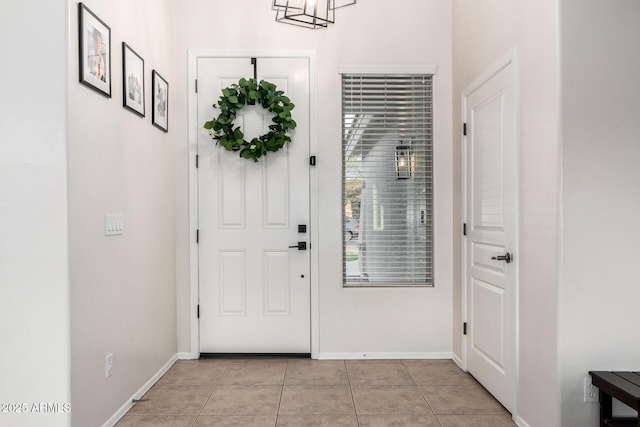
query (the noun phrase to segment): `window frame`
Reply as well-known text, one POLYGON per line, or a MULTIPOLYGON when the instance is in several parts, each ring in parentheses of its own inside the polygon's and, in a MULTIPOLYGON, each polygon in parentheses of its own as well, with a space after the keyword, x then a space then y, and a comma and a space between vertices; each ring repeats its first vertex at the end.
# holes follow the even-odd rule
MULTIPOLYGON (((338 68, 341 80, 341 114, 342 142, 341 146, 342 166, 341 210, 342 216, 346 216, 345 212, 347 199, 346 198, 346 141, 345 137, 346 133, 344 104, 345 94, 343 81, 345 75, 351 76, 406 77, 415 77, 421 75, 427 75, 431 79, 428 92, 431 98, 429 102, 428 129, 429 136, 426 144, 429 146, 429 172, 428 180, 430 187, 430 197, 427 202, 427 209, 421 212, 429 214, 428 227, 424 234, 428 240, 426 254, 427 260, 425 264, 426 271, 424 284, 414 280, 386 280, 369 282, 365 280, 349 280, 347 274, 347 255, 346 220, 343 220, 342 246, 343 288, 354 289, 363 288, 367 289, 376 288, 431 288, 435 286, 435 220, 434 216, 435 210, 435 188, 433 168, 435 164, 434 155, 434 137, 433 133, 434 123, 434 102, 433 98, 434 90, 434 79, 437 69, 435 65, 400 65, 398 66, 342 66, 338 68)), ((402 179, 398 174, 398 179, 402 179)))

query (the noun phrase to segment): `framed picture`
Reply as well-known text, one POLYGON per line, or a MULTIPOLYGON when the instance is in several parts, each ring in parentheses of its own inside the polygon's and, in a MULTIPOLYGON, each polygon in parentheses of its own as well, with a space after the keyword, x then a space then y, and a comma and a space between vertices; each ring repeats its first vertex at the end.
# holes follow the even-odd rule
POLYGON ((145 117, 145 101, 144 78, 144 60, 128 45, 122 41, 123 86, 123 106, 142 117, 145 117))
POLYGON ((111 29, 106 24, 82 3, 78 3, 79 27, 79 79, 80 83, 84 84, 109 98, 111 97, 111 29))
POLYGON ((168 82, 155 70, 153 70, 152 75, 152 124, 165 132, 168 132, 168 82))

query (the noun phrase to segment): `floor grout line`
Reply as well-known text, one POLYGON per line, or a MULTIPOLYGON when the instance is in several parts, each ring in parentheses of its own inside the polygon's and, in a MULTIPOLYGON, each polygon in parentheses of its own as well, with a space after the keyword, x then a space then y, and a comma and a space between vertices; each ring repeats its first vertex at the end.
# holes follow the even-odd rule
POLYGON ((211 391, 207 399, 197 415, 191 427, 195 427, 195 426, 203 412, 205 408, 210 401, 217 387, 227 371, 228 367, 224 366, 222 372, 219 377, 214 383, 211 391))
POLYGON ((274 427, 277 427, 280 416, 280 410, 284 393, 284 389, 285 385, 287 372, 289 365, 289 361, 287 361, 285 365, 285 369, 282 380, 282 384, 280 393, 280 397, 276 413, 276 418, 275 422, 274 427))
POLYGON ((353 393, 353 389, 346 360, 343 360, 344 366, 345 371, 347 376, 347 380, 351 397, 352 402, 354 409, 354 413, 356 417, 356 421, 359 427, 361 426, 360 418, 358 412, 355 402, 355 398, 353 393))

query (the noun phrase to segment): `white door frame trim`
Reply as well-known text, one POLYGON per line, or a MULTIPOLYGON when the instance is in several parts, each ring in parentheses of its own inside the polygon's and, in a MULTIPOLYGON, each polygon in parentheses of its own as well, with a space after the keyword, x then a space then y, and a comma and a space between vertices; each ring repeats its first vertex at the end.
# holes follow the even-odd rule
MULTIPOLYGON (((197 59, 202 58, 260 57, 265 58, 307 58, 309 62, 310 103, 309 107, 310 155, 317 154, 317 81, 316 52, 312 50, 230 50, 208 49, 188 49, 188 122, 189 166, 189 240, 190 332, 190 349, 192 357, 198 357, 200 353, 199 326, 197 307, 199 302, 198 245, 196 241, 196 231, 198 227, 198 197, 197 170, 195 166, 195 160, 197 153, 197 138, 199 127, 197 112, 196 82, 197 74, 197 59)), ((317 358, 319 353, 318 270, 319 262, 317 246, 318 238, 318 209, 317 172, 314 167, 310 167, 309 195, 310 199, 310 226, 309 230, 310 246, 310 291, 310 332, 311 340, 310 345, 312 358, 317 358)))
MULTIPOLYGON (((516 119, 514 124, 515 144, 514 148, 516 163, 514 167, 515 183, 515 254, 519 257, 520 249, 520 196, 519 191, 520 161, 520 138, 518 77, 519 73, 517 48, 513 47, 502 57, 488 67, 461 92, 461 115, 463 123, 469 123, 466 114, 468 97, 488 81, 506 68, 511 65, 513 74, 515 114, 516 119)), ((514 280, 515 320, 514 354, 515 384, 515 409, 512 415, 514 420, 518 418, 519 386, 520 375, 519 366, 519 318, 520 314, 519 305, 519 268, 516 268, 514 280)), ((462 236, 462 264, 461 323, 467 322, 469 318, 467 299, 468 292, 467 261, 467 253, 466 236, 462 236)), ((462 179, 463 187, 462 196, 463 220, 465 224, 469 223, 468 216, 467 196, 468 192, 467 183, 468 160, 467 155, 468 143, 467 136, 462 134, 462 179)), ((464 334, 461 347, 462 353, 461 368, 468 372, 468 336, 464 334)), ((519 267, 519 262, 515 265, 519 267)))

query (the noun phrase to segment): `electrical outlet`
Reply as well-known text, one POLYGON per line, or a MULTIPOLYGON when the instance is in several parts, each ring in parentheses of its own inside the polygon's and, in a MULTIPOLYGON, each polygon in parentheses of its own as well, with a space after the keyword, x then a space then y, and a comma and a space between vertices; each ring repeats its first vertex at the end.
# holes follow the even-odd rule
POLYGON ((583 397, 584 402, 599 402, 599 391, 597 387, 592 384, 591 377, 589 376, 584 378, 584 382, 583 397))
POLYGON ((109 353, 111 354, 106 355, 105 362, 105 378, 106 378, 110 377, 113 373, 113 353, 109 353))

